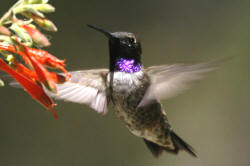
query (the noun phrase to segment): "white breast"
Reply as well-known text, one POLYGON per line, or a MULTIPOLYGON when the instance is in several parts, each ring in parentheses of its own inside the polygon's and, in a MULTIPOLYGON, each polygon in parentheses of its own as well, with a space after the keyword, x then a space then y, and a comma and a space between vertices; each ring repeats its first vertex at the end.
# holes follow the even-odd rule
MULTIPOLYGON (((119 72, 115 72, 113 76, 113 84, 111 85, 113 89, 113 92, 122 93, 124 91, 126 91, 128 93, 134 90, 135 90, 136 87, 140 86, 143 75, 143 72, 141 71, 134 73, 130 74, 132 73, 119 72)), ((107 79, 107 86, 110 86, 110 78, 111 74, 108 74, 107 79)))

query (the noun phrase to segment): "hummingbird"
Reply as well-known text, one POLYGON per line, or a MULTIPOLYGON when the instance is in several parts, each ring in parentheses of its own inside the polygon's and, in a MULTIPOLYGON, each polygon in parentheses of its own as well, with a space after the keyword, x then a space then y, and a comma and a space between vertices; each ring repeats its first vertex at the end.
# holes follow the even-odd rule
POLYGON ((99 69, 75 71, 71 72, 72 77, 69 81, 63 84, 57 84, 58 93, 49 95, 57 99, 87 105, 95 111, 105 115, 108 111, 108 106, 113 104, 113 109, 118 118, 122 121, 130 132, 134 135, 143 139, 146 145, 155 157, 159 157, 164 152, 168 152, 176 155, 180 151, 186 151, 192 156, 197 157, 195 150, 181 138, 177 135, 170 124, 165 111, 160 101, 164 99, 168 99, 175 96, 184 90, 188 88, 191 81, 198 80, 202 74, 214 69, 214 63, 210 62, 191 65, 180 64, 153 66, 144 69, 141 58, 142 52, 141 43, 138 36, 133 33, 127 32, 110 32, 94 26, 90 25, 87 26, 103 34, 108 38, 109 52, 109 69, 99 69))

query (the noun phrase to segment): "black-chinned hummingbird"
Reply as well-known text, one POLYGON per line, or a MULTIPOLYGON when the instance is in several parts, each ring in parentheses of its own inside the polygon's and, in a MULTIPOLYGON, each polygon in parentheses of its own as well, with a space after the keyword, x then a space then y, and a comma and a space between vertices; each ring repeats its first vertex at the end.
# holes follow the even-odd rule
POLYGON ((72 76, 69 82, 57 85, 58 93, 52 96, 56 98, 71 102, 87 104, 94 110, 103 114, 107 113, 107 109, 109 104, 113 105, 116 114, 129 130, 133 134, 143 139, 149 149, 156 158, 164 151, 176 154, 182 149, 197 158, 197 156, 193 148, 189 145, 174 132, 169 122, 166 114, 159 100, 171 98, 188 87, 190 81, 196 80, 200 78, 201 74, 212 70, 214 65, 211 62, 192 65, 186 65, 180 64, 155 66, 144 68, 141 61, 141 55, 142 53, 140 40, 135 34, 127 32, 114 32, 112 33, 96 27, 89 25, 88 26, 102 33, 108 37, 109 43, 109 50, 110 60, 109 69, 101 69, 77 71, 71 72, 72 76))

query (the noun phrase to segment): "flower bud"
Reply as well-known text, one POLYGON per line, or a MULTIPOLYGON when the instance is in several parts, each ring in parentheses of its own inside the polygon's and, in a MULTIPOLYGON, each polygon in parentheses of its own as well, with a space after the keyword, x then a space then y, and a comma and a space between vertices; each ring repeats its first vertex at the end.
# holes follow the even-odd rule
POLYGON ((14 56, 12 54, 8 54, 6 58, 6 62, 7 61, 10 63, 12 63, 14 59, 14 56))
POLYGON ((3 26, 0 26, 0 34, 3 35, 10 36, 11 34, 12 33, 8 30, 9 29, 3 26))
POLYGON ((29 12, 33 13, 40 16, 43 13, 39 13, 40 12, 38 11, 45 13, 50 13, 55 11, 55 9, 52 5, 48 4, 26 4, 28 5, 23 5, 17 8, 15 8, 14 12, 19 13, 25 12, 29 12), (37 13, 38 13, 40 14, 36 14, 37 13))
POLYGON ((31 17, 34 21, 35 23, 39 25, 42 29, 49 31, 56 32, 57 30, 57 28, 53 22, 45 18, 42 18, 38 16, 34 15, 31 16, 31 17))
POLYGON ((44 18, 45 17, 43 13, 39 12, 37 9, 33 8, 33 5, 21 5, 21 6, 14 8, 13 12, 16 14, 19 13, 23 14, 21 13, 28 13, 26 12, 31 13, 40 17, 44 18))
POLYGON ((48 3, 49 0, 24 0, 24 4, 43 4, 48 3))
POLYGON ((0 79, 0 87, 3 87, 4 86, 4 82, 0 79))
POLYGON ((25 29, 32 39, 38 47, 46 47, 51 45, 49 41, 46 36, 41 33, 38 29, 35 28, 37 27, 30 25, 22 24, 21 26, 25 29))
POLYGON ((32 8, 44 13, 50 13, 55 11, 55 9, 52 5, 48 4, 36 4, 34 5, 30 5, 32 8))

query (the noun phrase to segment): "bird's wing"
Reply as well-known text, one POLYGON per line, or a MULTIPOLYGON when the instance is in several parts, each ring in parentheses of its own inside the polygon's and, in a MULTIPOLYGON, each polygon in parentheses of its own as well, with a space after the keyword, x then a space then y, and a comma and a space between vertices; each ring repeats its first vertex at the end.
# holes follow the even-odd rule
POLYGON ((203 63, 192 65, 177 64, 171 65, 153 66, 146 69, 145 70, 149 75, 151 80, 151 84, 148 89, 139 105, 139 107, 152 103, 150 102, 156 99, 167 99, 175 96, 190 87, 190 82, 200 79, 204 73, 214 70, 218 65, 221 61, 214 61, 212 62, 203 63))
POLYGON ((108 70, 106 69, 99 69, 95 70, 86 70, 70 72, 72 76, 69 81, 64 83, 65 84, 57 84, 57 89, 58 93, 57 94, 51 93, 47 91, 46 92, 48 95, 56 99, 82 104, 86 104, 96 111, 96 112, 105 114, 107 111, 107 105, 108 101, 106 91, 106 84, 105 79, 108 72, 108 70))

